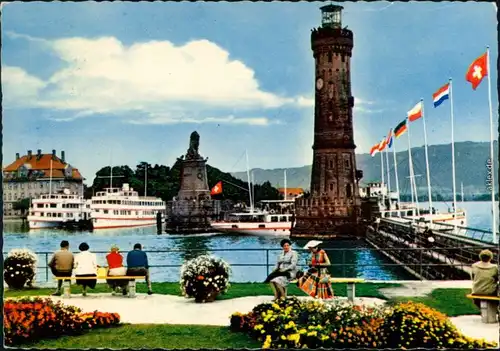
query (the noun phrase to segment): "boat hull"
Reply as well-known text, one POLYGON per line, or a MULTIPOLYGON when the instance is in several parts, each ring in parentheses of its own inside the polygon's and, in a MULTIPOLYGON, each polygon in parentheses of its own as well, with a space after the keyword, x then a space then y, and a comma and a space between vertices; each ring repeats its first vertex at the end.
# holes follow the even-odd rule
POLYGON ((291 228, 291 223, 248 223, 230 222, 226 223, 212 223, 212 228, 218 232, 236 234, 250 235, 263 236, 289 236, 291 228))
POLYGON ((92 225, 94 230, 105 229, 110 229, 136 227, 142 227, 153 226, 157 224, 155 219, 95 219, 95 217, 92 221, 92 225))
POLYGON ((56 228, 61 225, 62 221, 54 221, 34 220, 30 220, 28 216, 29 229, 37 229, 52 228, 56 228))

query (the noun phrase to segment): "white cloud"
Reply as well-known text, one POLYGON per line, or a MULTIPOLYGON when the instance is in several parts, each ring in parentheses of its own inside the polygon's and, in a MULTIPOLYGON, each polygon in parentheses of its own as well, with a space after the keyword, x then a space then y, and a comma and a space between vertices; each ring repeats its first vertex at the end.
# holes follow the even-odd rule
POLYGON ((21 68, 12 66, 8 67, 3 66, 2 69, 2 90, 4 107, 16 107, 23 103, 32 104, 36 102, 40 89, 45 88, 45 83, 41 80, 29 74, 21 68))
POLYGON ((20 34, 9 32, 10 38, 26 40, 48 47, 61 59, 64 65, 45 82, 16 67, 3 67, 1 71, 9 76, 3 91, 11 97, 9 101, 65 111, 69 114, 57 120, 65 121, 103 113, 122 115, 138 112, 144 117, 132 119, 132 123, 168 124, 173 123, 240 123, 256 125, 266 125, 274 123, 265 117, 236 117, 232 114, 243 116, 250 110, 268 109, 288 105, 302 107, 308 104, 304 98, 286 97, 262 90, 253 70, 240 60, 232 59, 226 50, 207 40, 195 40, 179 46, 167 41, 154 41, 125 45, 114 37, 89 38, 68 38, 51 41, 20 34), (205 116, 220 115, 221 110, 231 111, 217 118, 205 116), (25 100, 22 93, 39 99, 25 100), (174 118, 189 112, 189 116, 174 118))
POLYGON ((262 126, 266 126, 272 124, 281 124, 280 121, 269 120, 267 117, 236 117, 232 115, 221 117, 203 117, 199 118, 182 116, 178 117, 174 117, 170 115, 155 115, 146 119, 133 119, 128 122, 135 124, 174 124, 179 123, 200 124, 204 123, 221 124, 242 124, 262 126))

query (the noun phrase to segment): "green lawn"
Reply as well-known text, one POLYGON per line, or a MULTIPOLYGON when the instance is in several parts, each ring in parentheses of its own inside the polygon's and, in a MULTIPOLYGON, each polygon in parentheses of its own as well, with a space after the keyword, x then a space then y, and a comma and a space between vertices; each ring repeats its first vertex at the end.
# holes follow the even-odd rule
MULTIPOLYGON (((232 348, 260 348, 261 344, 242 333, 233 333, 226 327, 190 325, 168 325, 144 324, 130 325, 126 324, 118 327, 108 329, 94 330, 83 335, 70 337, 66 336, 55 339, 46 339, 26 346, 37 348, 65 349, 70 348, 126 348, 130 349, 143 348, 179 348, 194 349, 205 348, 210 349, 217 348, 221 349, 232 348)), ((470 289, 436 289, 426 297, 400 297, 387 300, 391 304, 407 301, 421 302, 450 316, 478 314, 479 310, 465 295, 469 293, 470 289)), ((233 283, 227 294, 219 296, 219 299, 228 299, 247 296, 272 295, 271 289, 267 284, 259 283, 233 283)), ((356 295, 364 297, 374 297, 386 299, 377 289, 401 286, 397 284, 384 284, 364 283, 356 285, 356 295)), ((52 294, 53 289, 41 288, 43 289, 28 289, 17 291, 5 291, 5 297, 24 296, 40 296, 52 294)), ((153 290, 157 294, 181 295, 178 283, 153 283, 153 290)), ((346 296, 346 284, 333 284, 334 291, 336 296, 346 296)), ((291 285, 289 289, 289 295, 303 296, 305 294, 295 286, 291 285)), ((94 291, 99 292, 110 292, 105 284, 99 284, 94 291)), ((143 293, 147 291, 145 284, 139 282, 137 290, 143 293)), ((80 287, 73 286, 72 293, 81 293, 80 287)))
MULTIPOLYGON (((232 283, 227 293, 223 295, 219 295, 217 299, 229 299, 241 297, 262 295, 269 296, 273 295, 271 288, 268 284, 260 283, 232 283)), ((356 285, 356 296, 368 297, 385 298, 379 291, 380 288, 398 287, 400 284, 389 284, 361 283, 356 285)), ((25 296, 48 296, 54 292, 55 288, 31 288, 33 289, 13 290, 5 290, 3 298, 25 296)), ((163 282, 165 283, 153 283, 152 287, 155 294, 161 294, 181 296, 179 283, 163 282)), ((346 283, 331 284, 336 296, 346 296, 346 283)), ((288 289, 288 295, 303 296, 307 295, 301 290, 291 283, 288 289)), ((89 290, 89 292, 112 293, 106 284, 98 284, 94 290, 89 290)), ((137 283, 137 292, 142 293, 147 293, 147 288, 145 283, 137 283)), ((72 294, 81 294, 81 288, 73 284, 71 290, 72 294)))
POLYGON ((23 345, 27 347, 58 349, 79 349, 83 348, 94 349, 100 348, 127 349, 151 349, 156 348, 177 349, 181 348, 192 349, 229 349, 260 348, 261 344, 243 333, 233 333, 226 327, 189 325, 160 325, 136 324, 134 325, 124 325, 114 328, 93 330, 80 336, 65 336, 55 339, 45 339, 33 344, 23 345))
POLYGON ((388 301, 392 304, 399 302, 413 301, 422 303, 443 313, 450 317, 462 315, 473 315, 481 313, 479 310, 474 304, 471 299, 466 298, 466 295, 470 293, 470 289, 434 289, 431 293, 424 297, 403 297, 393 298, 388 301))

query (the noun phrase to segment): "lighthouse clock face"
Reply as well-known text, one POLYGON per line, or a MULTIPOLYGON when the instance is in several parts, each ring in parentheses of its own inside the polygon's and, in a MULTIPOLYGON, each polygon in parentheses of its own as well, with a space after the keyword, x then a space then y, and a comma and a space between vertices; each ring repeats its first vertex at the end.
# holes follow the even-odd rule
POLYGON ((321 90, 323 86, 323 82, 322 78, 318 78, 316 84, 316 86, 317 90, 321 90))

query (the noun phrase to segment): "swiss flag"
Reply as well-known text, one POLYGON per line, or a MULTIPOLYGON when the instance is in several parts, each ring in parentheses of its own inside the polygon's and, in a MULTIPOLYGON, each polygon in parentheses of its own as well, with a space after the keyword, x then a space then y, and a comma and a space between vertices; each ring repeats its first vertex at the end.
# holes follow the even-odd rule
POLYGON ((488 57, 486 52, 475 60, 469 67, 466 76, 466 80, 472 84, 473 90, 476 90, 477 86, 482 82, 483 77, 487 76, 488 72, 487 61, 488 57))
POLYGON ((211 193, 209 194, 214 195, 221 194, 222 192, 222 181, 220 181, 211 189, 211 193))

